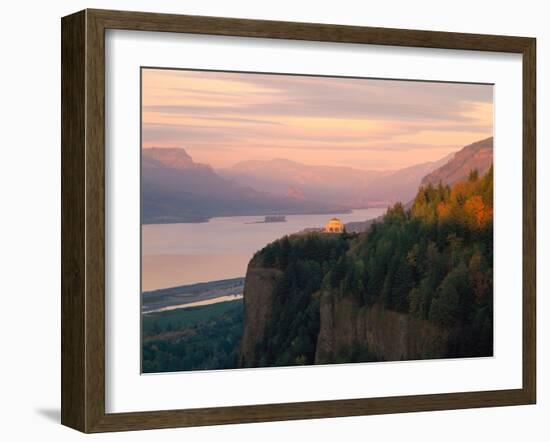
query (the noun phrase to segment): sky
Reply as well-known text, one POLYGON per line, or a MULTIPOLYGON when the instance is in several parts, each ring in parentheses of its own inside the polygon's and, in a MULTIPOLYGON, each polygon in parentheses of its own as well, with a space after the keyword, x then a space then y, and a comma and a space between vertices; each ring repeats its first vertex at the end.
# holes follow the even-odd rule
POLYGON ((352 167, 367 170, 394 170, 429 161, 435 161, 471 143, 493 135, 493 87, 489 85, 408 81, 201 71, 148 69, 142 69, 142 147, 183 147, 198 162, 210 164, 213 168, 226 168, 245 160, 267 160, 282 158, 312 165, 331 165, 352 167))

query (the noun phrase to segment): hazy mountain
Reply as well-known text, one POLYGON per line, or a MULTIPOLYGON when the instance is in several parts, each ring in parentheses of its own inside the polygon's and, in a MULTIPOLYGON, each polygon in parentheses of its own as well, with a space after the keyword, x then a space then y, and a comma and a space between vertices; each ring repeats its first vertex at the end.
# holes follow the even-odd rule
POLYGON ((381 176, 371 181, 367 186, 364 192, 365 197, 372 201, 380 201, 389 203, 400 202, 406 202, 412 199, 416 194, 423 178, 428 174, 443 165, 452 157, 453 153, 437 161, 422 163, 395 171, 381 176))
POLYGON ((300 195, 304 198, 343 204, 349 207, 361 207, 377 205, 385 205, 398 201, 408 201, 415 195, 422 179, 427 174, 444 164, 450 157, 446 157, 438 161, 423 163, 395 171, 369 171, 348 167, 326 166, 312 166, 292 161, 279 159, 264 161, 247 161, 239 163, 230 168, 217 171, 220 175, 232 180, 236 183, 247 185, 256 189, 282 195, 300 195))
POLYGON ((213 216, 290 214, 297 213, 330 213, 347 209, 380 205, 386 206, 398 201, 406 203, 412 199, 420 185, 442 182, 449 185, 466 177, 473 168, 484 174, 493 162, 493 138, 488 138, 465 147, 456 153, 437 161, 419 164, 395 171, 367 171, 349 167, 327 166, 311 166, 288 160, 278 159, 267 161, 244 161, 224 170, 215 170, 208 165, 194 162, 183 148, 154 148, 144 149, 142 155, 142 217, 144 223, 204 221, 213 216))
POLYGON ((264 161, 246 161, 238 163, 230 168, 219 170, 219 174, 238 183, 250 186, 256 189, 282 195, 300 195, 304 198, 325 201, 336 201, 351 206, 363 204, 362 196, 358 190, 362 189, 376 177, 382 176, 385 172, 373 171, 366 171, 348 167, 328 166, 314 166, 283 159, 276 159, 264 161))
POLYGON ((196 164, 183 148, 151 148, 142 150, 142 177, 141 181, 142 211, 142 223, 195 222, 204 221, 213 216, 286 214, 299 213, 327 213, 343 209, 341 205, 321 203, 287 196, 276 196, 241 185, 221 177, 208 165, 197 163, 196 164))
POLYGON ((493 162, 493 136, 466 146, 459 151, 446 163, 423 178, 421 184, 423 185, 443 183, 451 185, 458 181, 463 180, 467 177, 471 170, 477 169, 481 176, 489 169, 493 162))
POLYGON ((142 159, 143 163, 150 167, 168 167, 181 170, 188 169, 211 169, 210 166, 203 164, 194 162, 191 156, 189 156, 184 148, 149 148, 142 151, 143 154, 142 159))

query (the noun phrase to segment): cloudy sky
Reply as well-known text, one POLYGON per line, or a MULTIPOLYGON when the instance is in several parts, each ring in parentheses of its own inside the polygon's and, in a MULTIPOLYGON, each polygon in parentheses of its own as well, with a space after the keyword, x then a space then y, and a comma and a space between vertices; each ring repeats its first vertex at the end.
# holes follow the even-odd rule
POLYGON ((142 74, 142 133, 143 147, 184 147, 196 161, 210 164, 216 168, 228 167, 242 160, 264 160, 283 158, 310 164, 348 166, 365 169, 396 169, 427 161, 437 160, 466 145, 493 135, 493 87, 488 85, 481 85, 303 76, 273 75, 196 71, 143 69, 142 74))

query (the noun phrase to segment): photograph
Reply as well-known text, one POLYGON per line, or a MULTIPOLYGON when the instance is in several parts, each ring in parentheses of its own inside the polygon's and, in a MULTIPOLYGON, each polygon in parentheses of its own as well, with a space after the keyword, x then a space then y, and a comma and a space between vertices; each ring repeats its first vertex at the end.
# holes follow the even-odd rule
POLYGON ((141 67, 141 373, 151 373, 340 364, 493 356, 493 84, 424 81, 251 72, 218 71, 141 67))

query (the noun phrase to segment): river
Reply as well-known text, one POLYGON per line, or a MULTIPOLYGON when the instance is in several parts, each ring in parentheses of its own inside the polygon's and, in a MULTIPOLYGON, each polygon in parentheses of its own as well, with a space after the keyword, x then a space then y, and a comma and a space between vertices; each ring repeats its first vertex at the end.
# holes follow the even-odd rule
POLYGON ((344 223, 363 221, 376 218, 386 210, 382 208, 371 208, 354 210, 347 214, 329 215, 286 215, 286 222, 262 223, 263 216, 216 217, 205 223, 152 224, 142 225, 142 290, 146 291, 182 285, 245 276, 247 265, 254 253, 269 243, 288 234, 296 233, 306 228, 321 228, 334 215, 344 223))

